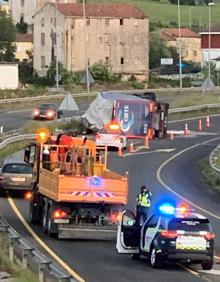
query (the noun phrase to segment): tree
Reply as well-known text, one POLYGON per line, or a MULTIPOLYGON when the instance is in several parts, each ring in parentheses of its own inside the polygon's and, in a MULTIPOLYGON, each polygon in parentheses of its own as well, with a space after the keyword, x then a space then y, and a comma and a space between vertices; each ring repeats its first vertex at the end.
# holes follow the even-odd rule
POLYGON ((16 48, 13 44, 13 43, 15 40, 16 33, 16 29, 12 22, 11 18, 7 17, 6 12, 0 9, 0 61, 7 62, 15 61, 14 60, 14 53, 16 49, 16 48))
POLYGON ((171 53, 166 45, 164 40, 162 40, 159 34, 155 32, 150 34, 149 47, 149 65, 150 69, 155 68, 160 66, 160 59, 162 58, 166 58, 171 57, 171 53))
POLYGON ((25 33, 26 35, 27 31, 28 26, 26 22, 24 22, 24 20, 23 15, 20 19, 20 22, 16 24, 16 27, 19 33, 25 33))

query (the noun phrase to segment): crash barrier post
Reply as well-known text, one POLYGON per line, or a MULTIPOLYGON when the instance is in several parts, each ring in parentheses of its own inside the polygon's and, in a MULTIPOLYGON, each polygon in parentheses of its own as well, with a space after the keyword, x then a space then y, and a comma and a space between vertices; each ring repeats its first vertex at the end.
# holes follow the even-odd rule
POLYGON ((202 131, 202 120, 200 118, 198 121, 198 131, 202 131))
POLYGON ((118 156, 121 157, 122 157, 122 146, 119 146, 118 149, 118 156))
POLYGON ((144 147, 149 148, 149 139, 147 135, 146 135, 144 139, 144 147))
POLYGON ((189 135, 189 133, 188 124, 186 122, 184 129, 184 134, 185 136, 189 135))
POLYGON ((208 115, 206 118, 206 127, 209 128, 210 126, 210 117, 208 115))
POLYGON ((38 281, 41 282, 45 281, 62 282, 77 282, 69 273, 56 263, 52 262, 51 260, 41 253, 36 250, 11 227, 1 216, 0 218, 0 247, 6 246, 10 261, 13 263, 16 262, 20 265, 25 269, 26 268, 30 269, 32 272, 38 276, 38 281))
POLYGON ((134 146, 132 142, 129 144, 129 149, 128 147, 129 153, 133 153, 134 151, 134 146))

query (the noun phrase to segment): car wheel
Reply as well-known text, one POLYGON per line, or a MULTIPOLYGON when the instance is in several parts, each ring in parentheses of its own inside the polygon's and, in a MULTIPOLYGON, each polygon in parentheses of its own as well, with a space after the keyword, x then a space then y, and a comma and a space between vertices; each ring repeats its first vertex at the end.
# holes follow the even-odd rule
POLYGON ((139 260, 140 258, 140 253, 136 253, 131 255, 132 260, 139 260))
POLYGON ((153 269, 154 268, 161 268, 162 266, 162 260, 158 255, 156 251, 155 247, 153 247, 150 254, 150 263, 153 269))
POLYGON ((203 270, 211 270, 213 266, 213 260, 206 260, 208 261, 203 261, 201 264, 203 270))

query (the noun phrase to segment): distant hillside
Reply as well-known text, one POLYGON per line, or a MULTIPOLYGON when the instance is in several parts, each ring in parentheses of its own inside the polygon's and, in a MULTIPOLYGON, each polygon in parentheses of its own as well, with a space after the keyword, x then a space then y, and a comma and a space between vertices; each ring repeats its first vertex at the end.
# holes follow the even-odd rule
MULTIPOLYGON (((167 0, 108 0, 87 0, 87 3, 98 2, 108 2, 129 3, 135 5, 145 12, 148 16, 150 20, 151 26, 155 25, 159 27, 162 26, 175 26, 178 22, 177 5, 172 4, 167 0)), ((181 16, 181 26, 188 27, 193 26, 198 28, 202 28, 208 25, 208 6, 203 5, 199 6, 180 6, 181 16)), ((220 0, 215 0, 215 5, 211 7, 211 22, 214 23, 220 21, 220 0)))

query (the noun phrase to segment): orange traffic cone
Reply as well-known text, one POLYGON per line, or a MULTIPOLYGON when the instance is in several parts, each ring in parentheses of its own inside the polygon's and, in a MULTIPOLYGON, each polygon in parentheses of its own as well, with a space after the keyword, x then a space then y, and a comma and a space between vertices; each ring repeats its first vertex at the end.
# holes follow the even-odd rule
POLYGON ((206 127, 209 128, 210 126, 210 118, 211 117, 207 116, 206 121, 206 127))
POLYGON ((120 145, 118 148, 118 156, 121 157, 122 157, 122 147, 120 145))
POLYGON ((184 131, 184 135, 189 135, 188 125, 186 124, 185 123, 184 131))
POLYGON ((200 118, 198 121, 198 131, 202 131, 202 120, 200 118))
POLYGON ((169 133, 169 138, 170 140, 174 140, 174 133, 169 133))
POLYGON ((149 148, 149 140, 147 134, 144 139, 144 146, 147 148, 149 148))
POLYGON ((130 142, 129 147, 128 149, 129 153, 133 153, 134 151, 134 146, 132 142, 131 144, 130 142))

